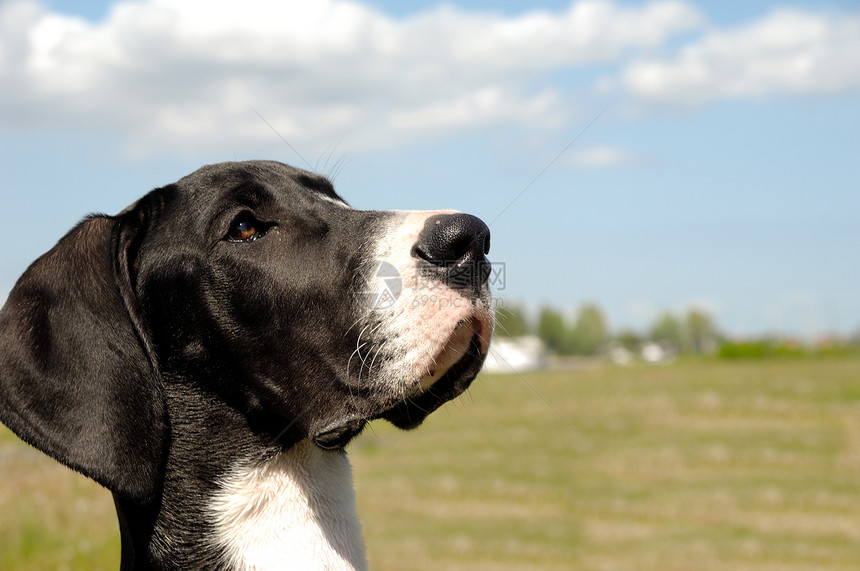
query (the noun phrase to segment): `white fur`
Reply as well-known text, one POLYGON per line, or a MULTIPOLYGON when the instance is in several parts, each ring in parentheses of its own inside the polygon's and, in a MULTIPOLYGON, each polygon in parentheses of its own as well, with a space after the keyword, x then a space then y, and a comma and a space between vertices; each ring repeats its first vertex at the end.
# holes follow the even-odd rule
POLYGON ((262 464, 236 466, 223 483, 222 491, 213 501, 217 545, 226 549, 229 565, 238 570, 316 570, 367 569, 367 563, 355 503, 351 468, 344 452, 322 450, 305 439, 287 452, 262 464))
POLYGON ((317 194, 317 197, 323 200, 340 207, 346 209, 353 209, 341 199, 337 199, 324 194, 319 193, 321 194, 317 194))

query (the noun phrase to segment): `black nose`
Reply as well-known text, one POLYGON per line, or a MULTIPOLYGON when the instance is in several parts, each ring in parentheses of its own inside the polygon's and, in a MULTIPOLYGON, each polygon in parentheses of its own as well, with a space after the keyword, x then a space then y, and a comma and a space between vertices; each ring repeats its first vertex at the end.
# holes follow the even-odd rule
POLYGON ((450 285, 464 287, 480 285, 486 282, 490 273, 490 265, 485 256, 490 250, 490 230, 482 220, 472 215, 459 213, 438 215, 428 218, 412 250, 412 254, 445 271, 450 285))

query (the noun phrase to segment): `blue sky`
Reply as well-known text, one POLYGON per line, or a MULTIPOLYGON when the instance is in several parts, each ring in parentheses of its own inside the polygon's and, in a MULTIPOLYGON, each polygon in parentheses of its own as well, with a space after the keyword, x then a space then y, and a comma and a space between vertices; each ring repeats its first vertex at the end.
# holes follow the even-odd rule
POLYGON ((661 311, 703 307, 731 334, 777 333, 810 335, 860 330, 860 160, 860 9, 855 2, 447 2, 244 2, 237 8, 196 1, 152 2, 0 2, 0 165, 0 214, 5 232, 0 263, 0 299, 28 265, 89 211, 116 212, 150 189, 173 181, 206 163, 267 157, 333 174, 338 191, 358 208, 460 209, 491 221, 494 261, 506 263, 506 288, 495 293, 506 301, 556 305, 569 311, 590 300, 604 307, 614 328, 647 326, 661 311), (301 154, 296 156, 267 122, 301 154))

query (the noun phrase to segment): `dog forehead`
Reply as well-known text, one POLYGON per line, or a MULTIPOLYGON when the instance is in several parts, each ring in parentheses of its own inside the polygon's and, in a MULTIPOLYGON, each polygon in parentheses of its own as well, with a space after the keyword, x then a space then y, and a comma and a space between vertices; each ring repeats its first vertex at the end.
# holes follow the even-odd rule
POLYGON ((227 198, 253 200, 261 194, 266 198, 276 199, 299 200, 306 198, 319 198, 346 206, 345 202, 335 191, 330 181, 323 176, 275 161, 247 161, 243 162, 229 162, 206 165, 175 183, 183 192, 187 192, 205 201, 227 198))

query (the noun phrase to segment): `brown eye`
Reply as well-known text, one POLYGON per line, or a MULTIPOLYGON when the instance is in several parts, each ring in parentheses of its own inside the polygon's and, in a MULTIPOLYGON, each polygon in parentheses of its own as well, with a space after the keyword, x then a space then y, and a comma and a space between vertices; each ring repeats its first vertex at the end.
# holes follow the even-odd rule
POLYGON ((261 237, 265 234, 269 227, 255 218, 249 213, 241 213, 233 222, 227 236, 228 240, 236 242, 251 242, 261 237))

